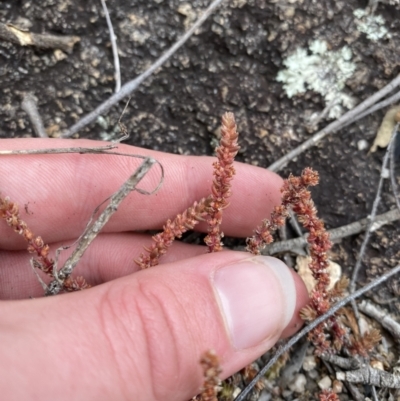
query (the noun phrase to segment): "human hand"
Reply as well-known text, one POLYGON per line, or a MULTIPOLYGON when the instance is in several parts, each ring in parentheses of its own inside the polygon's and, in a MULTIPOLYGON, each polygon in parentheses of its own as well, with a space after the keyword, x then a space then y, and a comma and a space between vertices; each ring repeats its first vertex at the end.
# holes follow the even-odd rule
MULTIPOLYGON (((4 400, 134 400, 185 401, 197 393, 203 381, 199 360, 204 351, 213 348, 220 357, 225 378, 263 354, 280 338, 293 334, 301 325, 298 313, 308 300, 305 288, 298 276, 276 259, 230 251, 208 254, 205 247, 175 243, 156 267, 140 272, 133 261, 151 241, 150 236, 131 232, 161 228, 164 222, 209 193, 212 180, 212 157, 177 156, 121 145, 117 151, 154 157, 164 165, 165 179, 162 188, 155 195, 145 196, 135 192, 129 195, 81 260, 73 275, 82 275, 95 288, 54 297, 30 299, 44 293, 30 266, 25 242, 4 223, 0 222, 1 265, 0 270, 0 362, 0 386, 4 400)), ((22 219, 55 250, 58 246, 73 242, 82 232, 95 207, 117 189, 141 162, 137 159, 116 156, 68 154, 63 155, 3 156, 0 165, 1 193, 20 205, 22 219)), ((247 237, 261 220, 269 215, 274 205, 279 204, 281 179, 273 173, 253 166, 236 163, 236 175, 232 185, 231 206, 225 210, 222 228, 226 235, 247 237)), ((83 140, 2 140, 2 149, 20 149, 99 145, 94 142, 83 140)), ((149 190, 156 187, 160 172, 154 167, 138 186, 149 190)))

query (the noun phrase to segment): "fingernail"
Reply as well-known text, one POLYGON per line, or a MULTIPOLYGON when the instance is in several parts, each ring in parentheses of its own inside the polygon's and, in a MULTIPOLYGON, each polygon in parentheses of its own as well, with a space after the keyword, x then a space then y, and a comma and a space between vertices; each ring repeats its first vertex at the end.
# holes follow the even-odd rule
POLYGON ((292 274, 287 266, 279 260, 268 256, 256 256, 233 264, 222 267, 215 272, 213 282, 219 302, 220 307, 233 344, 236 349, 243 349, 255 346, 272 337, 279 335, 292 319, 296 304, 296 292, 294 280, 292 274))

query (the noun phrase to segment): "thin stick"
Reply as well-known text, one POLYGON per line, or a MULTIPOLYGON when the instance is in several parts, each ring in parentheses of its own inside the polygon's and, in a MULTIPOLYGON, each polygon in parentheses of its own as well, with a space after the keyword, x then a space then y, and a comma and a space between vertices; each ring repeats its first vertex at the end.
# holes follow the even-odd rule
MULTIPOLYGON (((307 243, 308 234, 306 234, 301 237, 269 244, 263 249, 262 254, 265 255, 270 255, 285 252, 304 247, 307 243)), ((370 221, 367 217, 363 219, 344 226, 329 230, 328 231, 331 241, 338 240, 353 235, 357 234, 363 231, 367 228, 370 221)), ((380 226, 400 219, 400 210, 394 209, 376 216, 374 222, 374 223, 380 226)))
POLYGON ((400 212, 400 200, 397 183, 395 175, 395 149, 396 145, 395 141, 394 141, 391 147, 390 154, 390 169, 389 167, 391 184, 392 189, 395 199, 397 207, 397 208, 400 212))
POLYGON ((26 93, 21 104, 22 109, 27 113, 30 120, 33 126, 35 132, 38 137, 45 138, 49 138, 46 132, 40 115, 38 110, 36 100, 32 93, 26 93))
POLYGON ((116 94, 121 88, 121 82, 120 65, 117 45, 116 40, 117 39, 114 33, 112 23, 105 0, 100 0, 102 5, 110 35, 110 39, 113 55, 115 73, 114 74, 116 83, 115 88, 116 94))
POLYGON ((353 383, 358 383, 367 384, 383 388, 400 389, 400 375, 391 373, 382 370, 373 368, 367 364, 363 364, 359 369, 351 371, 343 372, 336 372, 336 378, 341 381, 347 381, 353 383))
POLYGON ((93 111, 88 114, 76 123, 68 130, 63 133, 61 137, 66 138, 71 136, 95 120, 97 117, 105 112, 125 97, 129 95, 138 88, 141 83, 149 77, 171 57, 193 34, 203 23, 222 2, 224 0, 214 0, 210 5, 188 31, 168 50, 158 59, 143 73, 136 78, 123 85, 118 93, 116 93, 100 105, 93 111))
POLYGON ((365 111, 362 113, 358 115, 353 119, 348 122, 341 127, 342 128, 343 128, 370 114, 371 114, 376 111, 388 106, 396 102, 400 99, 400 91, 381 102, 377 103, 373 106, 369 108, 365 111))
POLYGON ((378 207, 381 199, 381 195, 383 184, 385 177, 384 173, 387 168, 388 160, 389 162, 390 150, 392 145, 397 135, 397 130, 398 126, 397 124, 393 131, 392 137, 387 149, 382 163, 381 172, 379 183, 375 198, 373 204, 371 212, 368 218, 370 221, 368 225, 364 239, 360 249, 359 255, 357 259, 356 264, 353 270, 352 276, 349 288, 350 292, 354 292, 356 286, 356 282, 357 278, 362 262, 363 257, 372 231, 372 227, 374 223, 378 207))
POLYGON ((283 346, 282 345, 266 365, 262 368, 248 385, 242 391, 235 399, 235 401, 244 401, 246 396, 247 396, 256 384, 275 363, 282 354, 286 352, 304 336, 328 318, 334 315, 337 311, 348 303, 356 299, 368 291, 374 288, 400 272, 400 264, 397 266, 365 286, 340 301, 336 304, 325 314, 319 317, 313 321, 285 343, 283 346))
POLYGON ((372 387, 371 385, 373 400, 375 401, 379 401, 379 399, 376 391, 376 387, 373 385, 372 387))
POLYGON ((387 312, 382 310, 377 307, 372 303, 364 300, 358 306, 359 310, 369 316, 373 318, 381 325, 392 334, 397 343, 400 343, 400 324, 395 321, 394 319, 389 316, 387 312))
POLYGON ((89 246, 112 216, 118 209, 119 206, 129 193, 136 189, 136 186, 156 162, 157 161, 151 158, 146 158, 142 163, 114 195, 111 196, 109 204, 107 206, 94 223, 89 226, 82 235, 73 253, 67 260, 62 268, 54 274, 55 280, 47 286, 51 289, 51 295, 55 295, 62 289, 63 283, 71 274, 73 270, 89 246))
POLYGON ((269 166, 268 169, 272 171, 277 171, 286 166, 288 162, 292 160, 306 150, 315 144, 329 134, 338 130, 349 121, 356 121, 353 119, 376 103, 380 99, 389 93, 398 86, 400 85, 400 74, 395 78, 390 83, 354 108, 335 121, 330 124, 322 130, 318 132, 312 137, 269 166))
POLYGON ((76 36, 65 36, 46 34, 48 33, 42 34, 32 33, 21 29, 11 24, 0 23, 0 39, 23 46, 27 46, 29 45, 47 49, 60 49, 67 53, 71 53, 75 44, 80 41, 80 37, 76 36))

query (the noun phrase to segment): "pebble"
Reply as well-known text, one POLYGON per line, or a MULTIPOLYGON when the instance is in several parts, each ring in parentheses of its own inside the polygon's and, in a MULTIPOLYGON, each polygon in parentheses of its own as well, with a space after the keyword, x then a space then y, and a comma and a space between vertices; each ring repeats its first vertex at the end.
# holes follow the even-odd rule
POLYGON ((369 146, 368 142, 364 139, 357 141, 357 147, 359 151, 361 151, 367 149, 369 146))
POLYGON ((305 375, 300 373, 296 375, 294 380, 289 386, 290 390, 297 393, 302 393, 305 391, 305 387, 307 380, 305 375))
POLYGON ((329 376, 324 376, 318 383, 319 388, 322 390, 326 390, 332 387, 332 381, 329 376))
POLYGON ((303 366, 302 366, 304 371, 308 372, 312 370, 316 367, 316 360, 314 356, 312 355, 308 356, 307 355, 304 359, 303 366))

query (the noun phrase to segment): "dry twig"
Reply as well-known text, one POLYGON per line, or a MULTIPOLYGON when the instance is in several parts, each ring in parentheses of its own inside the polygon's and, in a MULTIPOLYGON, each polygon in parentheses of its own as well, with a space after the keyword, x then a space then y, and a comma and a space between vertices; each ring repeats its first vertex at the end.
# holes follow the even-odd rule
POLYGON ((26 46, 30 45, 46 49, 59 49, 67 53, 71 53, 74 45, 81 39, 77 36, 65 36, 46 34, 38 34, 25 31, 11 24, 0 23, 0 39, 8 41, 22 46, 26 46))
POLYGON ((121 85, 121 80, 120 65, 117 45, 116 41, 117 39, 113 27, 111 19, 109 15, 108 9, 106 4, 106 0, 100 0, 102 5, 110 35, 110 40, 113 54, 114 66, 115 74, 114 72, 115 80, 115 93, 119 92, 121 85))
POLYGON ((358 306, 359 310, 374 319, 380 324, 387 330, 391 333, 398 343, 400 343, 400 324, 395 321, 394 319, 389 316, 387 312, 383 311, 370 302, 363 300, 358 306))
POLYGON ((345 380, 352 383, 360 383, 372 385, 377 387, 392 388, 400 389, 400 376, 395 374, 389 373, 385 371, 372 368, 371 366, 364 364, 359 369, 351 371, 341 372, 337 372, 336 377, 339 380, 345 380))
MULTIPOLYGON (((265 255, 271 255, 284 252, 295 252, 303 247, 307 244, 307 240, 308 234, 303 235, 305 236, 288 240, 271 243, 264 248, 261 253, 265 255)), ((331 241, 333 242, 349 236, 357 234, 367 229, 370 220, 368 217, 344 226, 329 230, 328 231, 331 241)), ((376 216, 374 222, 374 226, 378 226, 380 227, 384 225, 400 219, 400 210, 394 209, 376 216)))
POLYGON ((97 117, 105 112, 125 97, 129 95, 137 89, 141 83, 149 77, 171 57, 193 34, 223 1, 224 0, 214 0, 210 5, 188 31, 169 49, 158 59, 143 73, 136 78, 128 82, 122 86, 120 91, 112 96, 100 105, 94 110, 88 114, 63 133, 62 137, 66 138, 70 137, 89 124, 94 121, 97 117))
POLYGON ((320 358, 337 366, 343 369, 349 370, 350 369, 356 369, 360 367, 361 362, 357 359, 353 357, 349 358, 340 357, 340 356, 333 354, 328 353, 320 355, 320 358))

